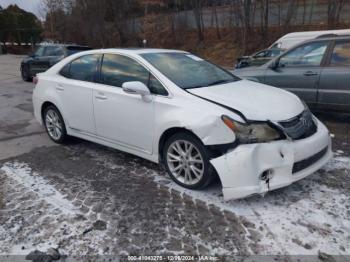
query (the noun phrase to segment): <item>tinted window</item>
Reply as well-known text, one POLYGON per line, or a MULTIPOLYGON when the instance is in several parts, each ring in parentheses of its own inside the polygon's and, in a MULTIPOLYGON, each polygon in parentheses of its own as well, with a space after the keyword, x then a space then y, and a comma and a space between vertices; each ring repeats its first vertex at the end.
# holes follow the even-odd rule
POLYGON ((334 66, 350 66, 350 44, 349 42, 345 42, 343 43, 337 43, 334 48, 332 55, 330 64, 334 66))
POLYGON ((283 56, 280 60, 280 65, 289 67, 290 66, 320 66, 323 57, 328 45, 328 43, 324 42, 320 42, 316 43, 313 43, 301 46, 295 49, 283 56))
POLYGON ((168 95, 168 93, 161 83, 151 74, 150 75, 149 84, 149 88, 151 92, 151 93, 160 95, 164 95, 164 96, 168 95))
POLYGON ((94 75, 96 71, 97 64, 99 59, 99 55, 95 54, 96 55, 86 55, 79 58, 70 63, 69 78, 70 78, 78 80, 87 81, 93 81, 94 79, 94 75))
POLYGON ((54 46, 50 47, 46 47, 44 56, 62 56, 63 54, 63 52, 62 47, 56 46, 57 47, 54 46))
POLYGON ((113 54, 104 54, 103 61, 101 71, 101 79, 102 83, 113 86, 122 87, 123 82, 135 81, 139 81, 147 85, 148 85, 149 76, 149 72, 142 66, 134 60, 124 56, 113 54))
POLYGON ((35 51, 34 55, 35 53, 35 56, 43 56, 44 50, 46 48, 42 47, 40 47, 35 51))
POLYGON ((70 63, 66 65, 60 70, 60 74, 65 77, 69 78, 70 77, 69 73, 70 67, 70 63))
POLYGON ((149 53, 141 55, 158 70, 178 86, 184 89, 206 87, 204 86, 216 85, 235 81, 239 79, 226 71, 196 56, 186 53, 149 53))

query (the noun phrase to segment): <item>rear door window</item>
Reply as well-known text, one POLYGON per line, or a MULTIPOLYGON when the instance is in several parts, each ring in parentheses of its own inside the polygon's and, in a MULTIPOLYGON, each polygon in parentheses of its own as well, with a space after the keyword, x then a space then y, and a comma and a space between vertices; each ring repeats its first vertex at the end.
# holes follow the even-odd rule
POLYGON ((78 80, 92 82, 95 80, 95 76, 97 67, 99 61, 100 55, 96 54, 91 54, 93 55, 87 55, 80 57, 64 67, 61 69, 60 74, 68 78, 78 80))
POLYGON ((336 44, 333 50, 330 63, 331 66, 350 66, 350 42, 339 42, 341 43, 336 43, 336 44))

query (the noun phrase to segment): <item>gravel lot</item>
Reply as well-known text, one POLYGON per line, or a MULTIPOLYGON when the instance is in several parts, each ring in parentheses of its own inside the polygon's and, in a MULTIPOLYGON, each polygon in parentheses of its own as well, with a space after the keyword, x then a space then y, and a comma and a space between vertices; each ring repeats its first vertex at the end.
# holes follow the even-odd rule
POLYGON ((241 200, 223 202, 219 183, 203 191, 189 191, 176 186, 160 167, 150 162, 122 152, 77 139, 73 139, 68 145, 60 146, 53 144, 33 118, 31 96, 33 85, 22 81, 19 75, 20 56, 2 55, 0 59, 0 255, 26 255, 35 250, 45 251, 51 248, 59 249, 59 253, 74 256, 103 254, 108 255, 180 255, 184 254, 199 255, 317 255, 316 258, 339 259, 350 259, 350 133, 350 116, 330 114, 318 114, 334 135, 335 158, 321 170, 305 179, 286 188, 269 193, 264 197, 256 196, 241 200))

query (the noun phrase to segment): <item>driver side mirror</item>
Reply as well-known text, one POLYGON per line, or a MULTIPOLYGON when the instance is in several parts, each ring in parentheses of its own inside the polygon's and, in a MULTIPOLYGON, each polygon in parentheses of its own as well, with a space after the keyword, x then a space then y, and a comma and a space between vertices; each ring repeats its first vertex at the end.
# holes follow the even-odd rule
POLYGON ((122 87, 123 91, 129 94, 136 94, 141 95, 142 99, 146 102, 150 102, 152 100, 150 91, 147 86, 143 83, 139 81, 132 81, 128 82, 124 82, 122 85, 122 87))
POLYGON ((276 59, 272 61, 269 66, 270 69, 275 70, 279 67, 279 59, 276 59))

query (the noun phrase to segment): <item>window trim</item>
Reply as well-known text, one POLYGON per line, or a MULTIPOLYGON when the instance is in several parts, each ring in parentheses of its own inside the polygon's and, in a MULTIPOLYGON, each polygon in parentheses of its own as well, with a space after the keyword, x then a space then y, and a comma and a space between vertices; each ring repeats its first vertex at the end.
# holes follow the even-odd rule
MULTIPOLYGON (((109 86, 115 88, 116 86, 109 85, 102 82, 101 74, 102 70, 102 66, 104 58, 105 55, 109 55, 109 54, 113 55, 117 55, 121 56, 126 57, 134 61, 144 68, 148 73, 148 80, 147 87, 149 90, 151 92, 149 85, 150 83, 150 79, 151 75, 158 80, 167 93, 167 95, 164 95, 152 93, 150 94, 156 96, 171 98, 170 97, 170 92, 166 86, 146 65, 139 60, 134 57, 130 56, 126 54, 116 53, 102 53, 101 56, 97 70, 98 70, 97 75, 96 83, 103 84, 101 85, 109 86)), ((119 88, 123 88, 121 87, 116 87, 119 88)))
POLYGON ((331 65, 331 60, 333 53, 334 50, 337 44, 344 43, 349 43, 350 45, 350 39, 345 39, 341 40, 333 40, 331 44, 331 47, 327 56, 327 61, 326 59, 325 67, 330 68, 350 68, 350 65, 331 65))
POLYGON ((314 42, 309 42, 301 44, 286 52, 279 56, 278 59, 279 68, 318 68, 325 67, 326 60, 328 56, 332 41, 312 41, 314 42), (320 65, 314 66, 316 65, 310 66, 304 65, 286 66, 281 66, 280 62, 282 58, 289 54, 290 53, 301 47, 312 44, 316 44, 314 43, 325 43, 326 45, 326 49, 321 60, 320 65))

